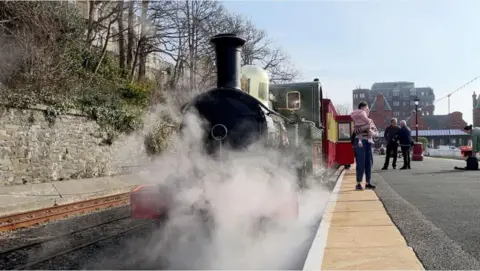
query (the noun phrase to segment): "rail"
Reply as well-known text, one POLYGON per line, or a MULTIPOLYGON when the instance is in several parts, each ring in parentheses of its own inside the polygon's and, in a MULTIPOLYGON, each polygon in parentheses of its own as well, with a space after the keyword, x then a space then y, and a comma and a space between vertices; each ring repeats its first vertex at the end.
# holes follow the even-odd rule
POLYGON ((75 215, 79 215, 108 208, 128 205, 130 200, 130 193, 123 193, 114 195, 88 200, 62 205, 31 211, 9 215, 0 217, 0 232, 15 230, 16 229, 29 227, 53 221, 67 218, 75 215))
POLYGON ((53 259, 97 244, 102 241, 116 237, 147 225, 152 224, 151 222, 145 222, 138 224, 131 225, 132 223, 129 216, 122 216, 111 220, 93 225, 74 231, 62 234, 42 240, 29 243, 5 250, 0 252, 0 265, 2 269, 17 270, 23 270, 27 269, 32 270, 46 262, 53 259), (114 227, 115 223, 118 230, 105 236, 103 227, 114 227), (55 250, 45 255, 39 253, 45 246, 55 250), (96 236, 88 230, 96 230, 100 232, 97 238, 90 236, 96 236), (58 241, 60 245, 54 245, 58 241), (61 245, 63 243, 68 245, 61 245))

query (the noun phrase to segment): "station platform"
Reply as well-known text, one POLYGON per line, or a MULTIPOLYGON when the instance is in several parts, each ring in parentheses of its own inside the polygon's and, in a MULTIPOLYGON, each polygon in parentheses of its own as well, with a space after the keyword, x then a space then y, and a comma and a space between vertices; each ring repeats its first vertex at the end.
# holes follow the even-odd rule
POLYGON ((340 177, 330 197, 311 248, 308 254, 303 270, 425 270, 412 249, 407 244, 405 239, 390 218, 382 203, 374 191, 370 190, 355 191, 356 180, 354 165, 350 170, 345 170, 340 177))
POLYGON ((129 192, 136 186, 148 182, 145 178, 142 178, 142 174, 132 174, 128 175, 124 175, 84 179, 78 179, 45 183, 8 186, 0 186, 0 217, 17 213, 25 212, 66 204, 129 192))

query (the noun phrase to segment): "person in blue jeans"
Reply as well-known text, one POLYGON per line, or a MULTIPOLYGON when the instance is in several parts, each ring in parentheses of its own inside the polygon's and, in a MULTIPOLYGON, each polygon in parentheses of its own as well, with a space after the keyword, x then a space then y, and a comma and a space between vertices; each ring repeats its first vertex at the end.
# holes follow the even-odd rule
MULTIPOLYGON (((356 167, 356 179, 357 183, 355 189, 358 190, 363 190, 361 183, 365 173, 366 184, 365 189, 374 189, 377 187, 371 183, 371 176, 372 172, 373 162, 372 144, 366 139, 368 136, 368 130, 363 130, 359 131, 355 131, 356 134, 361 133, 364 135, 362 140, 362 144, 361 148, 358 144, 359 140, 357 137, 353 139, 353 146, 355 155, 356 167)), ((357 108, 369 112, 368 104, 365 102, 360 102, 357 108)))

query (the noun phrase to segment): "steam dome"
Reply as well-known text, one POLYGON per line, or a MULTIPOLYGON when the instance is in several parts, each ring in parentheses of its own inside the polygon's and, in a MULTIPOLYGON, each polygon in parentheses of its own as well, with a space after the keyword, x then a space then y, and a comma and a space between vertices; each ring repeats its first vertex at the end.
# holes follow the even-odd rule
POLYGON ((259 100, 265 105, 270 108, 271 108, 269 100, 269 77, 267 72, 263 69, 255 65, 246 65, 241 68, 241 90, 249 94, 259 100))

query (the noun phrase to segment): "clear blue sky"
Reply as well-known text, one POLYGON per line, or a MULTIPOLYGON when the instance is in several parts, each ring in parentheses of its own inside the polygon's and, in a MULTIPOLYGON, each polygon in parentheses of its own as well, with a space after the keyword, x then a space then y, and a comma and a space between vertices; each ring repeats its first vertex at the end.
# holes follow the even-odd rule
MULTIPOLYGON (((271 38, 290 54, 295 64, 301 71, 305 80, 312 80, 316 77, 320 78, 328 97, 336 103, 351 103, 351 90, 359 85, 370 88, 373 82, 390 81, 413 81, 418 86, 431 86, 435 91, 437 100, 480 74, 480 0, 461 0, 453 1, 431 0, 332 1, 222 1, 228 10, 241 14, 252 20, 260 28, 266 30, 271 38)), ((465 121, 472 123, 471 93, 475 90, 480 93, 480 80, 451 96, 451 111, 462 111, 465 121)), ((447 98, 437 104, 435 114, 444 114, 448 113, 447 98)))

